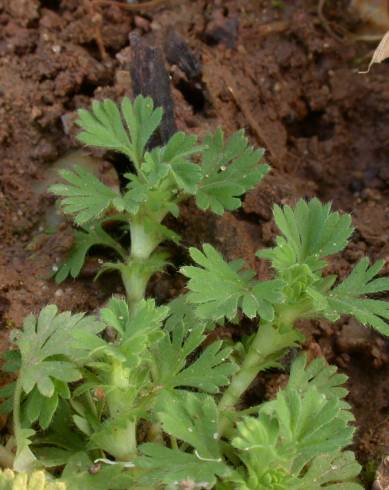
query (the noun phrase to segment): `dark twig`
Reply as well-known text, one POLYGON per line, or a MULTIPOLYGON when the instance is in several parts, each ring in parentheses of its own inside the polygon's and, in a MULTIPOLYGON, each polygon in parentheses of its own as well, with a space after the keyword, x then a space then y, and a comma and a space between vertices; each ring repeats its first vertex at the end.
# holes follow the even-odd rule
POLYGON ((114 0, 92 0, 96 3, 103 5, 113 6, 118 7, 122 9, 135 12, 136 11, 144 10, 142 11, 150 10, 161 5, 165 3, 170 3, 177 0, 151 0, 143 2, 132 4, 124 3, 120 3, 114 0))

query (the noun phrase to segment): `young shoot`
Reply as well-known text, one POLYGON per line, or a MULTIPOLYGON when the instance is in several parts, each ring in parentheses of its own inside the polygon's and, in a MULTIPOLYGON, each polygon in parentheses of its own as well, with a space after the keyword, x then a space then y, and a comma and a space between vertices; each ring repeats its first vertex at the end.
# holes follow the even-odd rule
POLYGON ((119 106, 111 100, 94 101, 90 111, 79 109, 77 125, 82 129, 77 138, 86 145, 119 152, 128 158, 130 171, 124 174, 125 184, 121 192, 113 190, 84 168, 77 166, 72 170, 61 170, 61 175, 65 182, 51 187, 50 191, 60 197, 60 204, 64 212, 72 216, 78 229, 75 235, 75 244, 67 260, 56 273, 57 283, 65 280, 68 276, 77 277, 81 270, 88 252, 96 244, 112 249, 117 257, 117 261, 104 263, 100 272, 114 269, 120 272, 130 306, 144 298, 146 286, 153 273, 162 270, 167 263, 167 254, 158 247, 165 240, 179 241, 179 236, 162 224, 168 213, 178 217, 180 202, 193 196, 198 207, 219 214, 239 208, 243 194, 257 185, 269 170, 268 165, 262 163, 263 151, 251 147, 242 130, 238 131, 225 141, 223 132, 220 128, 213 134, 207 135, 202 144, 198 144, 196 136, 177 131, 164 146, 148 149, 150 138, 161 123, 163 112, 161 108, 155 108, 150 97, 138 96, 134 102, 125 97, 119 106), (128 250, 117 237, 112 236, 105 225, 107 221, 117 221, 122 232, 130 232, 131 245, 128 250))
POLYGON ((260 181, 269 168, 260 162, 263 152, 249 147, 241 131, 224 143, 222 130, 206 137, 201 147, 193 136, 177 132, 165 146, 148 150, 147 142, 161 121, 162 111, 154 108, 150 98, 138 97, 134 103, 125 98, 120 108, 111 101, 94 102, 91 112, 79 111, 80 141, 126 154, 133 167, 122 192, 113 191, 81 167, 61 172, 66 183, 54 186, 51 191, 60 196, 63 210, 72 215, 78 228, 74 249, 57 274, 57 281, 79 274, 89 249, 98 243, 114 250, 119 261, 105 264, 102 270, 117 269, 122 275, 127 298, 113 297, 97 316, 59 311, 55 304, 44 307, 38 316, 28 315, 21 329, 12 334, 12 350, 6 353, 3 371, 12 374, 16 380, 0 389, 3 413, 12 413, 13 433, 0 449, 0 464, 11 469, 0 471, 0 490, 178 490, 182 489, 251 490, 361 490, 357 478, 361 468, 349 448, 354 434, 353 417, 344 384, 348 378, 319 358, 309 362, 305 354, 294 355, 287 384, 270 401, 257 397, 255 405, 247 405, 246 392, 259 373, 271 369, 284 369, 283 358, 293 348, 301 348, 304 338, 297 325, 300 319, 324 318, 333 322, 346 314, 384 335, 389 335, 389 303, 379 297, 389 291, 389 278, 379 276, 383 261, 371 265, 364 257, 344 280, 326 273, 327 259, 345 248, 353 231, 349 215, 331 211, 331 204, 301 200, 294 206, 274 206, 274 217, 280 233, 273 248, 258 251, 258 259, 270 261, 274 277, 263 281, 240 260, 228 262, 210 244, 189 251, 194 264, 181 268, 189 291, 165 305, 157 305, 154 299, 144 299, 145 287, 152 274, 166 265, 166 255, 158 248, 163 240, 175 237, 162 223, 168 213, 178 214, 178 205, 192 195, 200 208, 218 213, 239 207, 242 195, 260 181), (210 340, 208 333, 221 324, 238 320, 244 314, 258 327, 249 337, 243 331, 241 342, 210 340), (116 220, 122 229, 131 231, 131 244, 129 250, 106 227, 106 221, 116 220))

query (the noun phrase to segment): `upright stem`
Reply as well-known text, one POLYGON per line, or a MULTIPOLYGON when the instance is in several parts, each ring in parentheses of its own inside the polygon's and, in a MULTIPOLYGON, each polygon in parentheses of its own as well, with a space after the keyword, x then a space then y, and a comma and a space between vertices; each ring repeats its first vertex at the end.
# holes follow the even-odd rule
POLYGON ((144 223, 141 222, 141 220, 135 220, 130 223, 131 239, 131 257, 138 259, 147 260, 155 248, 158 244, 159 240, 158 240, 145 230, 144 223))
MULTIPOLYGON (((239 370, 233 377, 231 383, 223 395, 219 403, 219 408, 220 412, 227 411, 232 411, 242 396, 259 372, 278 360, 286 349, 296 344, 296 342, 302 340, 301 334, 292 327, 281 327, 277 324, 271 323, 263 323, 259 327, 257 332, 250 345, 244 360, 239 370)), ((228 416, 221 417, 219 425, 219 434, 222 435, 228 430, 231 424, 228 416)))
POLYGON ((121 275, 122 279, 126 292, 129 309, 132 309, 135 304, 136 304, 144 298, 147 285, 149 278, 140 272, 139 267, 135 267, 134 261, 130 265, 122 268, 121 275))
MULTIPOLYGON (((131 248, 129 260, 121 269, 121 275, 126 291, 128 306, 131 315, 136 306, 145 296, 146 287, 151 275, 157 270, 153 266, 152 261, 150 257, 160 242, 160 238, 158 234, 146 230, 142 216, 132 220, 130 224, 131 240, 131 248)), ((123 459, 131 457, 136 451, 136 421, 129 422, 128 426, 117 434, 115 441, 119 443, 119 447, 126 437, 129 438, 130 452, 123 455, 119 455, 118 459, 123 459)), ((162 431, 159 424, 152 424, 150 431, 151 440, 157 441, 162 441, 162 431)), ((166 213, 164 211, 161 215, 161 221, 166 213)))
MULTIPOLYGON (((125 425, 121 423, 106 437, 104 449, 121 461, 127 461, 132 459, 136 453, 137 448, 136 433, 137 422, 135 418, 127 421, 125 425)), ((120 418, 128 411, 128 400, 125 393, 129 386, 129 369, 124 367, 120 361, 113 360, 111 366, 110 380, 110 385, 113 386, 113 390, 107 394, 107 402, 110 415, 112 419, 120 418)))
POLYGON ((13 399, 13 423, 14 433, 16 440, 17 445, 20 440, 20 434, 22 429, 21 425, 20 416, 20 409, 22 393, 22 387, 21 378, 19 375, 16 382, 15 389, 13 399))
POLYGON ((131 245, 130 256, 127 264, 122 268, 121 273, 122 278, 126 291, 129 308, 132 309, 140 301, 145 297, 145 293, 150 274, 147 267, 150 256, 158 245, 159 240, 150 233, 146 231, 144 224, 140 217, 130 223, 131 237, 131 245))
MULTIPOLYGON (((231 383, 223 395, 219 403, 218 407, 221 412, 225 410, 233 410, 240 397, 244 393, 255 378, 260 370, 266 358, 261 351, 262 332, 261 334, 262 327, 260 327, 250 346, 246 356, 239 370, 232 379, 231 383)), ((229 421, 227 417, 223 417, 220 422, 219 427, 219 434, 222 435, 229 425, 229 421)))

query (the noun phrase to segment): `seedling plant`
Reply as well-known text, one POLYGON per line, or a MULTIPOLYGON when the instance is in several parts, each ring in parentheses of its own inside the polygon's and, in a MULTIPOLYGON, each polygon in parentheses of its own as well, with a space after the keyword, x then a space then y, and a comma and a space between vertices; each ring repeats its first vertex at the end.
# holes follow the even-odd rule
POLYGON ((294 206, 274 206, 274 218, 280 232, 273 248, 258 251, 258 259, 268 261, 273 271, 270 279, 259 278, 242 260, 227 262, 211 244, 189 249, 192 264, 181 268, 181 273, 188 279, 187 292, 164 306, 144 295, 151 276, 167 267, 170 258, 160 245, 168 239, 179 243, 180 237, 162 223, 168 214, 178 216, 180 202, 192 197, 199 209, 220 214, 240 208, 242 195, 257 185, 270 169, 262 162, 263 151, 252 148, 241 130, 226 140, 221 129, 209 135, 199 144, 196 137, 179 131, 163 146, 148 150, 148 144, 163 115, 150 98, 139 96, 133 102, 125 97, 120 106, 109 100, 93 103, 90 111, 79 110, 80 141, 87 145, 120 152, 128 157, 131 167, 121 191, 111 189, 82 167, 62 171, 63 183, 51 187, 65 213, 71 215, 76 226, 74 247, 56 275, 57 282, 79 275, 89 250, 97 245, 111 249, 116 258, 102 265, 99 275, 111 270, 120 272, 126 297, 115 296, 96 314, 60 312, 54 304, 44 307, 38 316, 27 316, 22 329, 13 333, 13 349, 6 354, 3 369, 16 379, 1 389, 3 412, 12 413, 14 435, 0 447, 1 465, 12 468, 0 474, 0 489, 137 490, 167 489, 270 490, 334 489, 351 490, 362 488, 356 479, 361 468, 349 448, 354 432, 352 411, 346 400, 345 376, 320 358, 309 363, 306 356, 297 352, 305 339, 296 326, 298 320, 323 318, 334 322, 344 315, 354 316, 361 323, 388 336, 389 303, 378 297, 389 289, 389 278, 378 276, 383 266, 382 260, 372 265, 364 257, 344 280, 326 273, 327 258, 344 250, 352 233, 351 216, 332 211, 330 204, 301 200, 294 206), (285 369, 285 355, 292 359, 287 385, 272 399, 251 407, 243 402, 245 394, 258 374, 268 369, 285 369), (255 331, 238 342, 216 340, 209 344, 206 336, 218 325, 238 322, 244 315, 256 325, 255 331))

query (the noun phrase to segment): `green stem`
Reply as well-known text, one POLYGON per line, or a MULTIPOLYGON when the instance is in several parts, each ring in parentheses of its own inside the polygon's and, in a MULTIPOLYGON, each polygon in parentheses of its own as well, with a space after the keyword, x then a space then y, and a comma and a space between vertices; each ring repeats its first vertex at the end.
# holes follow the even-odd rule
POLYGON ((150 257, 153 252, 160 242, 160 238, 147 231, 141 217, 137 217, 130 223, 131 239, 131 246, 130 255, 127 263, 125 263, 121 269, 122 280, 125 287, 128 302, 130 310, 145 297, 145 293, 148 281, 154 271, 150 269, 150 257))
POLYGON ((15 387, 14 395, 13 400, 13 421, 14 435, 18 446, 18 442, 19 444, 22 429, 20 417, 20 409, 22 393, 22 387, 21 378, 22 377, 18 376, 15 387))
MULTIPOLYGON (((292 327, 281 326, 270 323, 264 323, 259 326, 258 330, 249 347, 247 353, 239 370, 233 377, 231 383, 223 395, 218 406, 220 412, 227 411, 233 411, 241 396, 245 392, 261 370, 265 369, 276 362, 283 354, 285 350, 303 339, 302 335, 292 327)), ((219 425, 219 434, 222 435, 228 431, 232 423, 228 416, 222 416, 219 425)))
MULTIPOLYGON (((239 400, 241 396, 247 389, 259 372, 266 358, 261 351, 261 345, 262 337, 261 332, 262 328, 260 327, 250 346, 246 356, 239 370, 232 379, 231 383, 223 395, 218 406, 220 412, 234 410, 235 405, 239 400)), ((227 417, 223 417, 220 422, 219 427, 219 434, 222 435, 227 429, 229 424, 229 420, 227 417)))
POLYGON ((147 260, 156 247, 159 243, 159 240, 150 233, 147 232, 141 220, 135 220, 130 223, 131 241, 131 258, 147 260))
MULTIPOLYGON (((128 400, 126 395, 126 391, 129 387, 129 378, 130 374, 129 369, 124 367, 120 361, 112 360, 109 384, 114 388, 108 393, 106 398, 110 417, 113 421, 125 417, 128 411, 128 400)), ((136 434, 137 422, 136 417, 128 420, 124 427, 121 422, 111 432, 103 441, 102 448, 120 461, 129 461, 136 455, 137 447, 136 434)))
MULTIPOLYGON (((152 267, 151 255, 159 244, 161 240, 160 235, 146 230, 143 216, 139 216, 130 222, 131 242, 131 247, 130 256, 127 264, 123 264, 121 271, 121 275, 126 292, 129 311, 132 314, 136 306, 145 296, 147 284, 151 276, 157 270, 152 267)), ((153 424, 150 430, 150 434, 151 440, 163 441, 162 430, 159 424, 153 424)), ((135 423, 132 443, 134 452, 136 450, 136 423, 135 423)), ((166 211, 162 209, 158 221, 159 223, 166 214, 166 211)), ((152 365, 152 376, 156 377, 154 370, 152 365)), ((117 406, 117 403, 113 400, 111 406, 117 406)), ((119 440, 122 434, 117 434, 119 440)), ((117 385, 116 381, 113 381, 113 385, 117 385)))
POLYGON ((145 293, 149 277, 148 275, 142 274, 138 267, 134 267, 134 264, 129 265, 131 266, 124 265, 121 271, 121 275, 124 286, 125 287, 128 304, 130 310, 145 297, 145 293))

